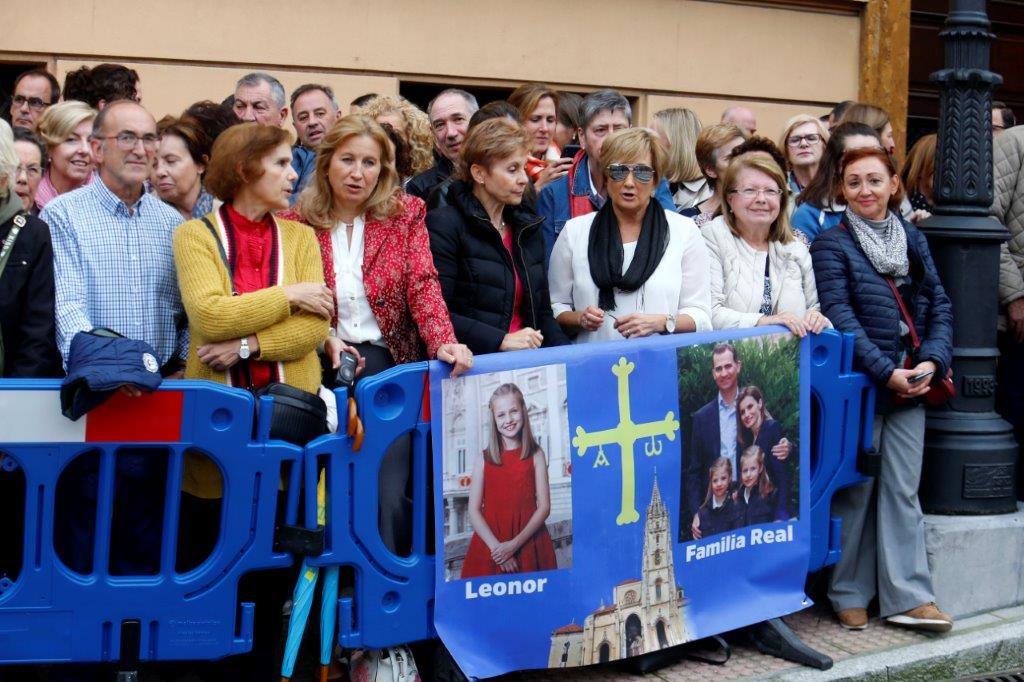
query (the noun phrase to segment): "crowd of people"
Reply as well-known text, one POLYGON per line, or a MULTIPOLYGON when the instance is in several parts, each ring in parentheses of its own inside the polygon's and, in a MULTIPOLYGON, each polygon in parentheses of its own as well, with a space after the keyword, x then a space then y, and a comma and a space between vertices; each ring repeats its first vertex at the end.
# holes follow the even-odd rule
MULTIPOLYGON (((659 110, 650 128, 638 125, 627 97, 608 88, 580 96, 531 82, 482 107, 471 93, 454 87, 440 92, 423 110, 401 96, 367 94, 342 107, 329 86, 305 83, 291 94, 268 72, 247 73, 224 102, 202 101, 158 121, 140 102, 138 74, 118 64, 71 71, 62 87, 51 73, 37 69, 19 75, 0 132, 0 316, 3 377, 57 377, 67 370, 74 337, 101 328, 151 345, 164 378, 202 378, 256 391, 281 382, 321 400, 324 375, 352 356, 363 378, 399 363, 435 358, 451 364, 453 376, 472 368, 474 354, 777 324, 800 336, 831 327, 856 334, 855 362, 879 387, 874 439, 883 456, 880 478, 837 495, 836 508, 843 520, 843 552, 829 594, 843 626, 864 628, 868 603, 878 596, 881 615, 909 626, 948 630, 952 620, 934 605, 916 496, 925 429, 921 399, 950 368, 952 313, 924 238, 914 225, 931 210, 935 138, 921 138, 898 174, 892 125, 885 111, 869 104, 842 102, 826 116, 798 115, 788 121, 776 142, 757 133, 756 112, 735 106, 707 126, 688 108, 659 110), (284 127, 290 115, 297 141, 284 127)), ((717 501, 729 487, 768 494, 780 486, 754 445, 730 451, 700 487, 717 501)), ((1024 343, 1024 226, 1007 199, 1000 204, 1017 222, 1016 240, 1004 251, 1002 301, 1007 307, 1006 344, 1024 343)), ((393 550, 407 541, 408 455, 396 458, 381 480, 396 500, 382 503, 382 533, 393 550)), ((204 524, 203 502, 221 495, 217 473, 192 462, 183 483, 197 528, 204 524)), ((1006 131, 1006 153, 1019 170, 1022 138, 1018 129, 1006 131)), ((1012 112, 1001 104, 992 112, 995 133, 1012 126, 1012 112)), ((1020 178, 1009 180, 1005 195, 1020 203, 1020 178)))

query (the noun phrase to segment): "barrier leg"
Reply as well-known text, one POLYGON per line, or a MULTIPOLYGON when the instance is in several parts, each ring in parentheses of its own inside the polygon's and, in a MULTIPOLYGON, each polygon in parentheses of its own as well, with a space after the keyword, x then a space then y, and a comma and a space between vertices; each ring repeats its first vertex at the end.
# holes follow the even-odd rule
POLYGON ((747 633, 754 645, 760 652, 821 670, 826 670, 832 667, 833 663, 831 658, 811 648, 806 644, 779 618, 775 618, 747 627, 747 633))

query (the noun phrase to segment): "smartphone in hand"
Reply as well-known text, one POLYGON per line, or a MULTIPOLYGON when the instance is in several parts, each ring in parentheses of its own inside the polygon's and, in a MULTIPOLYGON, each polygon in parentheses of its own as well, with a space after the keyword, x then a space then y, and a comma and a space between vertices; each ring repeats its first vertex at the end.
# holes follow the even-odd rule
POLYGON ((912 376, 908 378, 908 383, 913 384, 918 383, 924 379, 934 374, 933 370, 932 371, 924 372, 912 376))
POLYGON ((568 159, 574 159, 577 153, 582 149, 580 145, 571 143, 566 145, 561 151, 561 158, 568 159))

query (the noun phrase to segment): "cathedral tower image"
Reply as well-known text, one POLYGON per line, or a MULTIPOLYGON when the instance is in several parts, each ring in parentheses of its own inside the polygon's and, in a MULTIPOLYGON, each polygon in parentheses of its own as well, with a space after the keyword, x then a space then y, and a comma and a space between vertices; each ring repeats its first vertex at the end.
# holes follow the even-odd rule
POLYGON ((548 666, 552 668, 590 665, 637 655, 684 643, 690 640, 684 617, 687 600, 676 581, 671 541, 672 536, 670 520, 655 477, 651 499, 646 511, 640 577, 623 581, 614 587, 611 604, 602 604, 585 617, 582 626, 572 622, 552 632, 548 666))

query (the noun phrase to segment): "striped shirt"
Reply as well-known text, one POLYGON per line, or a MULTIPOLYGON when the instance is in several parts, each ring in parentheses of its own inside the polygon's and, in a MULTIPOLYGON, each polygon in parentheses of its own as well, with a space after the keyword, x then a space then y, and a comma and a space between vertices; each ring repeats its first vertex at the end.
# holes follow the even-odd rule
POLYGON ((58 347, 66 362, 72 338, 79 332, 103 326, 126 337, 147 342, 155 349, 162 365, 174 358, 186 359, 188 350, 187 322, 178 287, 172 249, 173 232, 182 219, 178 211, 145 192, 131 208, 107 188, 98 174, 91 184, 55 198, 43 210, 41 217, 50 227, 53 244, 56 292, 55 304, 58 347))

